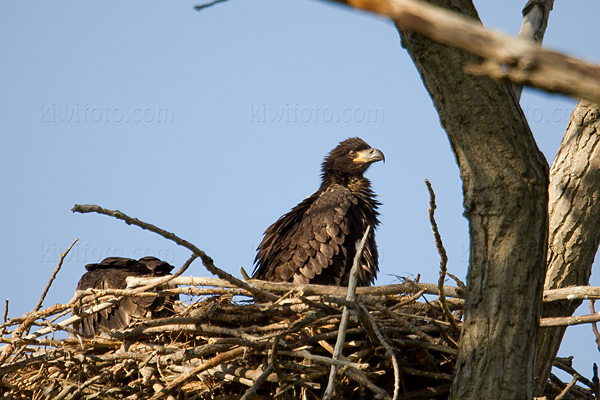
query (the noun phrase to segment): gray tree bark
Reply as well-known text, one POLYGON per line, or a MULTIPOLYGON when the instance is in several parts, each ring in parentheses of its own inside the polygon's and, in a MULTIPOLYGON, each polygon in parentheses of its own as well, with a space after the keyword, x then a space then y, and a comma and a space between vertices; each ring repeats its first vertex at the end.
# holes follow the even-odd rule
MULTIPOLYGON (((570 123, 554 161, 550 173, 549 199, 549 235, 548 268, 544 289, 553 289, 588 284, 592 266, 600 240, 600 107, 581 101, 571 115, 570 123)), ((551 370, 553 361, 559 349, 566 327, 542 328, 537 351, 535 395, 541 395, 551 370)), ((544 304, 543 317, 567 317, 572 315, 581 302, 560 301, 544 304)))
MULTIPOLYGON (((530 399, 533 395, 534 362, 546 261, 548 219, 547 206, 548 165, 537 146, 521 109, 509 84, 495 82, 485 77, 467 75, 463 69, 464 64, 481 62, 476 57, 434 42, 415 33, 401 31, 402 43, 412 58, 432 98, 459 165, 463 186, 465 214, 469 221, 471 244, 464 322, 452 395, 452 399, 530 399)), ((477 19, 477 14, 471 0, 438 0, 430 2, 477 19)))

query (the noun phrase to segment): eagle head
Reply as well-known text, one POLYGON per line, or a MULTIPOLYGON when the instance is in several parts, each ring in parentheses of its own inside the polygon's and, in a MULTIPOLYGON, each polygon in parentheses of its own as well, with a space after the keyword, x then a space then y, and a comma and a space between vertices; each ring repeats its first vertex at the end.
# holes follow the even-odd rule
POLYGON ((372 148, 362 139, 356 137, 354 138, 349 138, 343 141, 327 155, 322 165, 322 172, 323 176, 332 175, 355 176, 361 176, 369 167, 372 163, 383 160, 385 162, 384 154, 380 150, 372 148))

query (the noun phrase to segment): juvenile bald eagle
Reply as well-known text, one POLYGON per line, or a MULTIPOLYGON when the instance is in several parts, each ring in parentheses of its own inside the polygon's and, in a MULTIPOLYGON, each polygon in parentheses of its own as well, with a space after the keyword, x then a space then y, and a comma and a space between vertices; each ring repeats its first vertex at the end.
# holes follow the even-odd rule
MULTIPOLYGON (((178 299, 178 295, 166 297, 128 297, 116 305, 85 318, 75 328, 80 330, 85 334, 94 335, 103 330, 117 330, 127 327, 133 318, 148 319, 167 317, 173 315, 173 302, 178 299)), ((126 289, 126 277, 137 276, 157 277, 169 275, 173 268, 171 265, 154 257, 144 257, 137 260, 118 257, 110 257, 97 264, 89 264, 85 266, 87 272, 81 277, 76 290, 85 290, 89 288, 98 289, 126 289)), ((77 314, 78 310, 76 308, 73 313, 77 314)))
POLYGON ((343 141, 329 153, 322 164, 322 181, 319 189, 313 194, 280 218, 266 230, 255 260, 256 265, 253 278, 278 282, 311 283, 315 284, 347 286, 357 243, 362 237, 367 226, 372 226, 364 249, 358 274, 358 286, 367 286, 373 283, 378 271, 378 255, 374 232, 379 223, 377 209, 380 204, 370 187, 370 181, 362 176, 373 162, 384 160, 383 152, 372 148, 360 138, 350 138, 343 141))

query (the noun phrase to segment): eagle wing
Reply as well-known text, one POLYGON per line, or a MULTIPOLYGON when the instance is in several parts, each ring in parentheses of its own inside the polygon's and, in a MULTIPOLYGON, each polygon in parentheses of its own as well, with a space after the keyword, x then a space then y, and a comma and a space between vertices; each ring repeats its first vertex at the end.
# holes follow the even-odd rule
MULTIPOLYGON (((126 289, 126 278, 130 276, 161 276, 168 275, 173 268, 171 265, 154 257, 144 257, 139 260, 117 257, 110 257, 97 264, 89 264, 85 266, 87 271, 80 280, 77 287, 78 290, 85 290, 89 288, 101 290, 106 289, 126 289)), ((169 296, 168 298, 162 297, 128 297, 118 304, 85 318, 81 322, 80 328, 84 334, 93 335, 97 333, 102 329, 117 330, 127 327, 133 318, 147 319, 164 317, 173 315, 173 303, 179 296, 169 296)))
MULTIPOLYGON (((329 285, 348 285, 347 280, 356 249, 356 243, 361 237, 369 221, 362 209, 364 201, 355 195, 346 187, 341 185, 332 185, 308 198, 278 220, 265 231, 265 237, 259 246, 256 261, 255 278, 271 281, 290 282, 301 284, 311 283, 329 285)), ((373 273, 378 267, 372 263, 377 259, 373 232, 363 254, 358 284, 362 286, 372 283, 374 279, 373 273)))

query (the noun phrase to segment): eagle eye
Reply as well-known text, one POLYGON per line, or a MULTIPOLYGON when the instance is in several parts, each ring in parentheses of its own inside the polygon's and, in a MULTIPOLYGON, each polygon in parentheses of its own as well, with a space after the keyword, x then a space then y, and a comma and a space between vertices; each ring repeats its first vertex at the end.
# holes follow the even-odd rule
POLYGON ((356 155, 357 151, 353 149, 349 151, 349 154, 352 156, 356 155))

